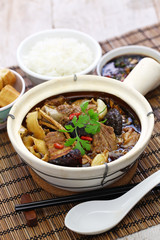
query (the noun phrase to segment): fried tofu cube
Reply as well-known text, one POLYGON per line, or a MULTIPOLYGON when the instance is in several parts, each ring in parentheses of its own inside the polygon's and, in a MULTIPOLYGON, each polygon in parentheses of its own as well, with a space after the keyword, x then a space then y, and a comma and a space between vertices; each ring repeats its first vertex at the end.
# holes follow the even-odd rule
POLYGON ((4 87, 3 87, 0 93, 0 107, 3 107, 9 104, 15 100, 20 94, 15 88, 8 84, 4 87))
POLYGON ((8 84, 13 85, 14 84, 16 80, 16 76, 8 69, 7 69, 3 68, 5 69, 0 69, 0 78, 2 82, 3 80, 3 86, 8 85, 8 84))
POLYGON ((4 79, 0 78, 0 91, 3 87, 3 80, 4 79))

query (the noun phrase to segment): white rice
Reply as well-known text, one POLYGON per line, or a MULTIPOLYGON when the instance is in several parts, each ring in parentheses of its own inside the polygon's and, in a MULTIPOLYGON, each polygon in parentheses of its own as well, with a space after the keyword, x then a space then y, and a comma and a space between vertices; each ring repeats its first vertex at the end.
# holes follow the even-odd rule
POLYGON ((24 64, 32 71, 39 74, 50 76, 65 76, 81 72, 88 67, 93 61, 93 55, 91 50, 85 43, 73 38, 48 38, 38 42, 34 45, 26 56, 24 56, 24 64))

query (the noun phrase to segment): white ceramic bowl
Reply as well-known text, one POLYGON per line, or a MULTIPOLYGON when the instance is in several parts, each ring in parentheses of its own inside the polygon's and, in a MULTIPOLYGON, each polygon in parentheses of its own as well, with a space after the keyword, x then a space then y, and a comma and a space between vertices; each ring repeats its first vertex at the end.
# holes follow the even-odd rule
MULTIPOLYGON (((117 57, 128 55, 143 55, 143 56, 152 58, 158 62, 159 64, 160 62, 160 52, 157 51, 157 50, 144 46, 135 45, 131 45, 129 46, 124 46, 117 48, 114 49, 103 55, 101 59, 99 61, 97 65, 96 71, 99 76, 102 76, 102 69, 104 65, 113 59, 117 57)), ((159 82, 157 86, 156 84, 153 88, 153 89, 157 87, 159 84, 159 82)))
POLYGON ((20 74, 19 74, 15 71, 10 69, 11 73, 12 71, 16 77, 16 81, 13 86, 20 94, 16 100, 11 103, 1 108, 0 109, 0 129, 1 129, 5 128, 7 123, 7 119, 9 112, 11 108, 20 98, 24 93, 25 89, 25 82, 23 78, 22 78, 20 74))
POLYGON ((145 98, 136 90, 128 84, 125 84, 118 81, 113 81, 112 79, 93 75, 85 75, 81 76, 77 76, 77 80, 71 77, 62 78, 60 81, 52 80, 36 86, 23 95, 23 97, 12 107, 11 114, 16 118, 14 119, 8 118, 7 128, 9 137, 13 146, 22 159, 43 179, 49 183, 59 188, 71 191, 78 191, 76 192, 91 190, 101 188, 102 186, 106 186, 116 181, 125 174, 128 170, 136 160, 146 147, 150 139, 154 125, 154 118, 151 107, 145 98), (36 104, 45 99, 54 95, 70 92, 74 92, 75 91, 91 91, 89 92, 97 91, 109 93, 118 97, 128 103, 128 104, 138 116, 141 124, 141 134, 139 139, 134 148, 125 155, 114 161, 107 164, 94 167, 88 167, 84 168, 78 167, 65 167, 47 163, 41 160, 28 151, 23 143, 19 133, 19 130, 23 120, 26 115, 36 104))
POLYGON ((56 77, 44 75, 39 74, 32 71, 27 67, 26 66, 24 62, 23 57, 30 51, 34 44, 47 38, 74 38, 84 43, 88 46, 91 51, 93 55, 93 60, 91 64, 85 69, 83 71, 75 72, 75 74, 80 75, 91 73, 95 69, 98 62, 102 55, 102 51, 100 46, 97 41, 87 34, 82 32, 70 29, 50 29, 52 30, 47 30, 36 33, 28 37, 22 41, 17 50, 17 60, 20 67, 32 81, 35 84, 39 84, 48 80, 56 78, 56 79, 60 77, 56 77))

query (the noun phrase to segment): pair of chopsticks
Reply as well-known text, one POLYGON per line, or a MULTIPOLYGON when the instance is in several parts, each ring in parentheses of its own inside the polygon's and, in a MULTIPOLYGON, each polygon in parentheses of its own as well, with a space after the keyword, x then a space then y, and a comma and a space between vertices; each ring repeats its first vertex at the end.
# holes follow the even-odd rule
MULTIPOLYGON (((122 186, 118 187, 110 188, 105 188, 97 190, 90 191, 83 193, 71 195, 69 196, 61 197, 50 199, 39 201, 21 204, 15 205, 15 211, 27 211, 39 208, 43 208, 51 206, 55 206, 65 204, 77 202, 80 202, 92 200, 106 200, 113 199, 119 197, 137 185, 138 184, 131 184, 122 186)), ((159 184, 152 190, 156 190, 160 189, 160 184, 159 184)))

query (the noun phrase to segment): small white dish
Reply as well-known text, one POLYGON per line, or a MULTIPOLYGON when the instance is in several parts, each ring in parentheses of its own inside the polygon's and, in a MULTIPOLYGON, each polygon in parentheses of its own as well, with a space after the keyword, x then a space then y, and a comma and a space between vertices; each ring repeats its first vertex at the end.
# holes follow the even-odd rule
POLYGON ((24 60, 24 56, 28 54, 32 47, 38 42, 51 38, 73 38, 83 43, 89 48, 92 53, 93 57, 93 60, 89 66, 83 70, 78 72, 73 73, 77 75, 82 75, 90 73, 95 70, 97 64, 102 55, 102 51, 100 46, 99 43, 90 36, 88 34, 78 31, 70 29, 50 29, 52 30, 47 30, 36 33, 28 37, 21 42, 17 50, 17 60, 20 67, 25 73, 32 81, 35 85, 44 82, 48 80, 61 78, 62 76, 61 77, 57 77, 45 75, 42 75, 32 71, 25 65, 24 60))
MULTIPOLYGON (((157 51, 157 50, 144 46, 135 45, 131 45, 129 46, 124 46, 117 48, 114 49, 110 51, 103 55, 101 59, 99 61, 97 65, 96 71, 99 76, 102 76, 102 69, 106 63, 107 63, 116 58, 121 56, 134 55, 141 55, 147 57, 152 58, 158 62, 159 64, 160 62, 160 52, 157 51)), ((156 83, 158 84, 154 86, 153 89, 157 87, 160 83, 156 83)), ((130 74, 130 77, 132 77, 132 70, 130 74)), ((150 90, 152 90, 151 88, 150 90)))
POLYGON ((12 106, 17 102, 24 93, 25 91, 25 82, 23 78, 22 79, 21 75, 16 72, 16 71, 9 69, 16 77, 16 81, 13 86, 20 94, 16 100, 11 103, 5 106, 0 108, 0 129, 1 129, 5 128, 7 123, 7 119, 9 112, 10 111, 12 106))

